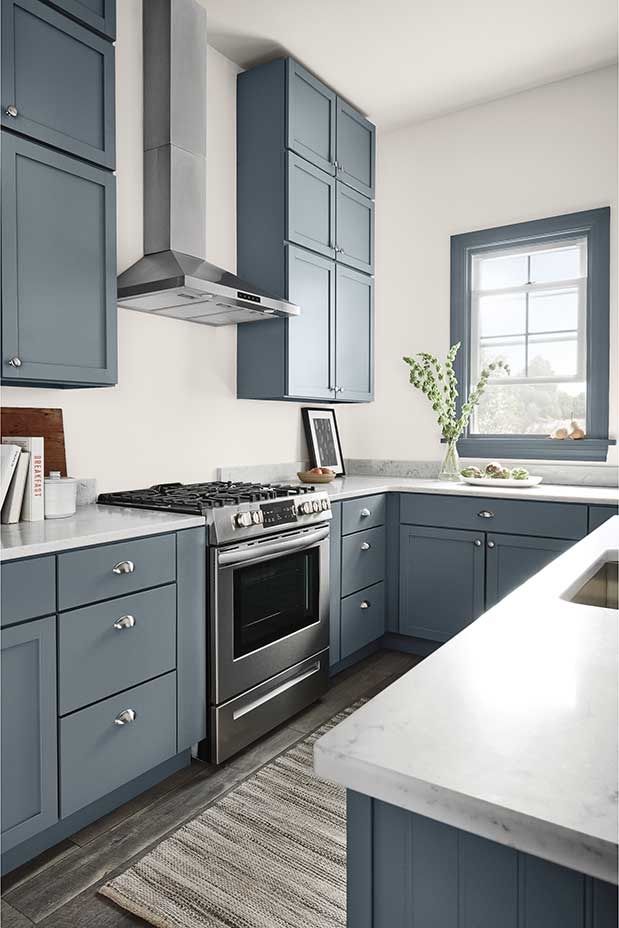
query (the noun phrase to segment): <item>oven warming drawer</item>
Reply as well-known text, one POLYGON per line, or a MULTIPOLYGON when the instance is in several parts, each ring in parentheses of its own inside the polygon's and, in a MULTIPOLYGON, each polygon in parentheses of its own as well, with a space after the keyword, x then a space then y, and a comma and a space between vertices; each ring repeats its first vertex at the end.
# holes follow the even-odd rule
POLYGON ((325 649, 238 696, 219 706, 211 708, 209 737, 206 743, 210 762, 219 764, 315 701, 326 691, 328 684, 329 650, 325 649))

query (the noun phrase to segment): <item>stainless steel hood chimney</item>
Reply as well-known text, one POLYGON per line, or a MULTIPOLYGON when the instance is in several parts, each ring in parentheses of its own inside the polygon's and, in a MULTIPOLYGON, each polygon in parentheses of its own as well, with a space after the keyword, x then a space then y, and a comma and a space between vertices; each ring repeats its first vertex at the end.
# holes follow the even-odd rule
POLYGON ((206 86, 207 36, 206 11, 198 0, 148 0, 143 5, 144 154, 144 257, 118 277, 118 305, 125 308, 217 326, 300 314, 300 307, 261 291, 232 274, 205 261, 206 245, 206 119, 207 105, 206 86))

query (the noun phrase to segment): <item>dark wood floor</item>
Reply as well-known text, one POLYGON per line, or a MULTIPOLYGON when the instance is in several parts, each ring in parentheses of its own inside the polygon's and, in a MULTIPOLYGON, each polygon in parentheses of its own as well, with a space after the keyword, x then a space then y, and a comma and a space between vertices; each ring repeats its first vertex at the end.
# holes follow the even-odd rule
POLYGON ((140 920, 122 911, 96 893, 100 885, 120 872, 171 833, 282 752, 286 750, 340 710, 361 697, 375 695, 418 661, 414 656, 393 652, 379 652, 336 677, 330 690, 322 700, 240 755, 218 768, 196 762, 146 792, 5 877, 2 882, 1 928, 25 928, 34 924, 50 928, 121 928, 146 924, 140 920))

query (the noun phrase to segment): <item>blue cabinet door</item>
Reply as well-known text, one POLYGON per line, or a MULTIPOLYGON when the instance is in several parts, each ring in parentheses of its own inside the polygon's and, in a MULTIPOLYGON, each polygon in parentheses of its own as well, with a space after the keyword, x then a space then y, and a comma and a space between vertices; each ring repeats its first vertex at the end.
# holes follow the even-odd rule
POLYGON ((540 570, 561 553, 571 546, 572 542, 555 539, 512 535, 488 534, 486 542, 486 608, 493 606, 505 596, 540 570))
POLYGON ((341 654, 341 544, 342 518, 342 506, 341 502, 334 502, 331 507, 332 517, 330 528, 330 576, 329 580, 330 600, 330 622, 329 661, 330 667, 339 662, 341 654))
POLYGON ((6 132, 2 141, 2 332, 3 336, 2 381, 10 384, 65 386, 109 385, 116 383, 116 258, 115 177, 110 173, 6 132))
POLYGON ((588 531, 591 532, 598 528, 609 519, 619 514, 619 511, 617 507, 600 505, 598 506, 590 506, 588 512, 588 531))
POLYGON ((288 247, 288 294, 290 299, 301 307, 301 315, 289 319, 287 324, 288 344, 288 395, 294 397, 332 400, 335 394, 333 388, 335 297, 335 263, 327 258, 293 246, 288 247))
POLYGON ((51 826, 58 818, 57 770, 56 643, 55 616, 45 618, 4 629, 1 634, 1 671, 2 689, 1 710, 2 848, 3 852, 51 826))
POLYGON ((287 59, 287 147, 330 174, 335 174, 335 152, 336 94, 293 59, 287 59))
POLYGON ((339 97, 337 103, 337 131, 336 158, 338 179, 369 197, 373 197, 375 188, 375 126, 339 97))
POLYGON ((399 632, 403 634, 443 642, 459 632, 484 611, 484 580, 485 546, 483 533, 468 531, 405 525, 400 528, 400 605, 399 632))
POLYGON ((34 139, 109 168, 113 168, 115 159, 114 92, 114 48, 112 44, 37 0, 2 0, 2 125, 34 139))
POLYGON ((372 278, 353 269, 338 264, 337 271, 335 345, 335 382, 338 400, 355 402, 368 401, 373 398, 373 378, 374 282, 372 278))
POLYGON ((51 5, 65 13, 72 18, 90 28, 112 39, 116 37, 116 0, 45 0, 51 5))
POLYGON ((334 178, 290 151, 287 161, 288 166, 287 185, 287 240, 310 249, 331 258, 335 258, 335 182, 334 178))
POLYGON ((336 251, 337 261, 370 274, 374 269, 374 202, 361 194, 338 181, 336 195, 337 238, 336 251))

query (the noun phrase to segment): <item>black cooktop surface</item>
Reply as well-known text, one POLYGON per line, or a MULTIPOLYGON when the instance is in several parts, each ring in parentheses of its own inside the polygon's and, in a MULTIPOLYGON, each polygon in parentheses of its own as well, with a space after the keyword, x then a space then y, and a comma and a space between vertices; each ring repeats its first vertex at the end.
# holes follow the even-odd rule
POLYGON ((307 485, 265 484, 225 481, 215 481, 206 483, 192 484, 171 483, 157 485, 144 489, 99 494, 98 502, 103 504, 152 509, 157 509, 202 515, 213 509, 228 506, 237 506, 244 503, 264 501, 314 492, 315 488, 307 485))

